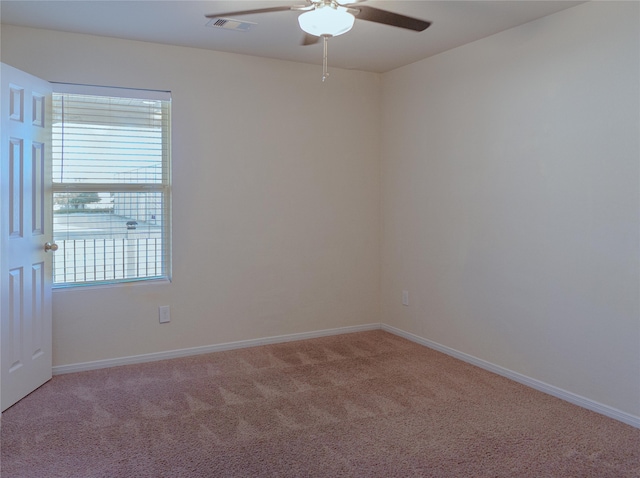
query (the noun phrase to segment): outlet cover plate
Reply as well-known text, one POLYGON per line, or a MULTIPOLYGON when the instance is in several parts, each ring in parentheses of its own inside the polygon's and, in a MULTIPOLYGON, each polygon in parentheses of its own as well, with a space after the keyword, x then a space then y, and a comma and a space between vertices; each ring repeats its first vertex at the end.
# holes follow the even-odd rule
POLYGON ((169 323, 171 319, 170 316, 170 306, 159 306, 159 321, 161 324, 164 323, 169 323))

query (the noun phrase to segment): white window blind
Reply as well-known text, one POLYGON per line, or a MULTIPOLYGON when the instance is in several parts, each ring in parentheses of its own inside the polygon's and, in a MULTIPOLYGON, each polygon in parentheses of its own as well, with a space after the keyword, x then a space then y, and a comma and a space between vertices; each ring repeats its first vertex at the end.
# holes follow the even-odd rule
POLYGON ((170 278, 170 123, 171 107, 170 96, 163 92, 100 88, 72 85, 59 85, 53 96, 52 176, 54 237, 59 249, 54 255, 54 286, 66 286, 170 278))

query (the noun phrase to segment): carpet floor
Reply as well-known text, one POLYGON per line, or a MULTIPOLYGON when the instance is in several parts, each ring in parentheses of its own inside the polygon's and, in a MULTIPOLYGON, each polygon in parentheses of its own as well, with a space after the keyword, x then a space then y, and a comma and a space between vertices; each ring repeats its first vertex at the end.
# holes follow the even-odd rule
POLYGON ((573 405, 383 331, 372 331, 264 346, 58 376, 1 415, 1 478, 292 477, 477 477, 640 478, 640 430, 573 405))

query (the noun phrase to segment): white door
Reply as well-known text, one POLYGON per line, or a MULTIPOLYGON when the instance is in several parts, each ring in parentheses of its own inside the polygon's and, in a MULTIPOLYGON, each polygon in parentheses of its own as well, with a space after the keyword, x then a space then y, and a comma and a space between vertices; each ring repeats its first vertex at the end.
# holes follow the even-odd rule
POLYGON ((6 409, 50 379, 52 375, 52 313, 51 306, 52 252, 45 252, 45 243, 52 240, 52 216, 50 192, 51 168, 51 86, 47 82, 4 64, 0 64, 1 93, 0 98, 1 123, 0 128, 1 155, 0 178, 0 347, 0 411, 6 409))

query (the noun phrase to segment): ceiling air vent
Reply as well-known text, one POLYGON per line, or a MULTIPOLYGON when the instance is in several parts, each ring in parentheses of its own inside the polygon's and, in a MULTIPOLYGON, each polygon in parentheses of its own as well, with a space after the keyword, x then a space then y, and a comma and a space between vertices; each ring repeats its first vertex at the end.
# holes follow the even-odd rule
POLYGON ((255 23, 226 18, 213 18, 207 22, 206 26, 213 28, 238 31, 248 31, 255 23))

